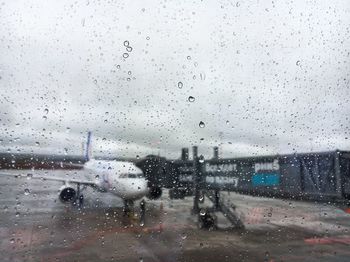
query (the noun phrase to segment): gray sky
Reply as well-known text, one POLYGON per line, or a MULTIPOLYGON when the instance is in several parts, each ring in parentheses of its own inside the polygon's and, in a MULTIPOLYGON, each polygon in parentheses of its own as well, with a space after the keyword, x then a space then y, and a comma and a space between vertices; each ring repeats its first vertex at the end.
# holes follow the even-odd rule
POLYGON ((223 157, 344 149, 350 150, 350 1, 192 1, 75 1, 9 1, 0 2, 0 151, 64 154, 81 154, 87 130, 93 131, 94 154, 102 155, 132 156, 158 152, 169 157, 179 157, 181 147, 198 145, 201 154, 211 156, 211 147, 219 144, 223 157), (206 124, 202 129, 199 125, 200 120, 206 124), (193 96, 195 100, 191 103, 188 96, 193 96))

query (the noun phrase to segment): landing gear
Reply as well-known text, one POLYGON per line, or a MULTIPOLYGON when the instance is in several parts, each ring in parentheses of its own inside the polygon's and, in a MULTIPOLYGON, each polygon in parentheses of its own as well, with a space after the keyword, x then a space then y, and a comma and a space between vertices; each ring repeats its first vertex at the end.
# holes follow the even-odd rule
POLYGON ((81 195, 80 184, 77 184, 77 188, 76 197, 72 204, 77 207, 80 208, 83 206, 84 202, 84 197, 82 193, 81 195))
POLYGON ((124 216, 129 216, 133 213, 134 209, 134 201, 132 200, 124 200, 124 206, 123 210, 124 216))
POLYGON ((78 196, 78 207, 82 207, 84 202, 84 196, 85 195, 81 194, 78 196))
POLYGON ((145 222, 146 206, 146 202, 143 198, 142 201, 140 203, 140 225, 143 226, 144 226, 145 222))

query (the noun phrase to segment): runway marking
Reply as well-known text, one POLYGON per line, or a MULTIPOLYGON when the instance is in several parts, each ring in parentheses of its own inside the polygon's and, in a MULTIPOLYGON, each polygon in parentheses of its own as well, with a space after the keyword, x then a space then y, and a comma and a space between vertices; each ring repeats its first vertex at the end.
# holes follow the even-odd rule
POLYGON ((263 219, 263 214, 264 208, 256 207, 255 207, 248 211, 248 216, 246 221, 244 221, 248 224, 257 224, 261 223, 262 217, 263 219))
POLYGON ((71 247, 65 250, 62 250, 62 252, 58 252, 53 254, 42 257, 40 261, 47 261, 52 259, 56 259, 59 257, 64 257, 83 248, 88 246, 89 244, 96 243, 96 241, 100 239, 100 237, 116 233, 161 233, 165 228, 170 231, 173 230, 190 229, 194 229, 197 227, 190 225, 182 224, 178 224, 166 225, 166 228, 163 223, 160 224, 152 227, 148 227, 134 226, 133 225, 125 227, 117 227, 106 230, 100 230, 93 233, 85 237, 83 237, 79 240, 72 243, 71 247))
POLYGON ((324 238, 314 238, 304 239, 304 242, 308 244, 328 244, 343 244, 350 245, 350 237, 326 237, 324 238))
POLYGON ((17 250, 27 249, 31 249, 32 244, 33 245, 38 245, 44 242, 47 238, 45 234, 35 232, 34 233, 32 228, 28 229, 16 229, 11 235, 12 237, 6 242, 4 242, 5 246, 5 248, 9 248, 17 250), (10 239, 14 239, 12 241, 12 243, 10 239))

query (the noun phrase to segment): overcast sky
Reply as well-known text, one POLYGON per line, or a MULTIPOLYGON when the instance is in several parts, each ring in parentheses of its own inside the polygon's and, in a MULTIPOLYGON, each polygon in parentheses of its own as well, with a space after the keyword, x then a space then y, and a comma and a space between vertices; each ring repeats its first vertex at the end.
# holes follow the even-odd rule
POLYGON ((64 154, 81 154, 87 130, 93 131, 94 155, 133 156, 153 153, 178 158, 181 147, 199 146, 200 153, 211 157, 211 146, 219 145, 223 157, 332 150, 337 149, 350 150, 350 1, 342 1, 192 1, 72 1, 5 0, 0 5, 0 151, 64 154))

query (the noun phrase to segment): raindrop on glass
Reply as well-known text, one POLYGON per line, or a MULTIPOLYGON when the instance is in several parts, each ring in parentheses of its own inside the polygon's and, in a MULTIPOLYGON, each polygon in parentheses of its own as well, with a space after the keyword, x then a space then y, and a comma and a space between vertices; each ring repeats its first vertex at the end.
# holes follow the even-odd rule
POLYGON ((200 155, 199 157, 199 161, 200 163, 204 163, 204 159, 205 160, 203 155, 200 155))
POLYGON ((123 58, 128 58, 129 56, 129 54, 128 53, 124 53, 123 56, 123 58))
POLYGON ((129 46, 129 41, 127 40, 124 41, 124 46, 127 47, 129 46))
POLYGON ((194 102, 195 100, 196 99, 192 96, 189 96, 188 99, 189 102, 194 102))
POLYGON ((207 212, 203 209, 200 210, 200 215, 204 216, 206 213, 207 212))
POLYGON ((202 128, 206 127, 205 126, 205 123, 202 121, 199 122, 199 127, 202 128))
POLYGON ((30 193, 30 191, 27 187, 24 191, 25 196, 26 195, 29 195, 30 193))
POLYGON ((180 82, 178 82, 178 88, 180 88, 180 90, 183 86, 183 84, 180 80, 180 82))

